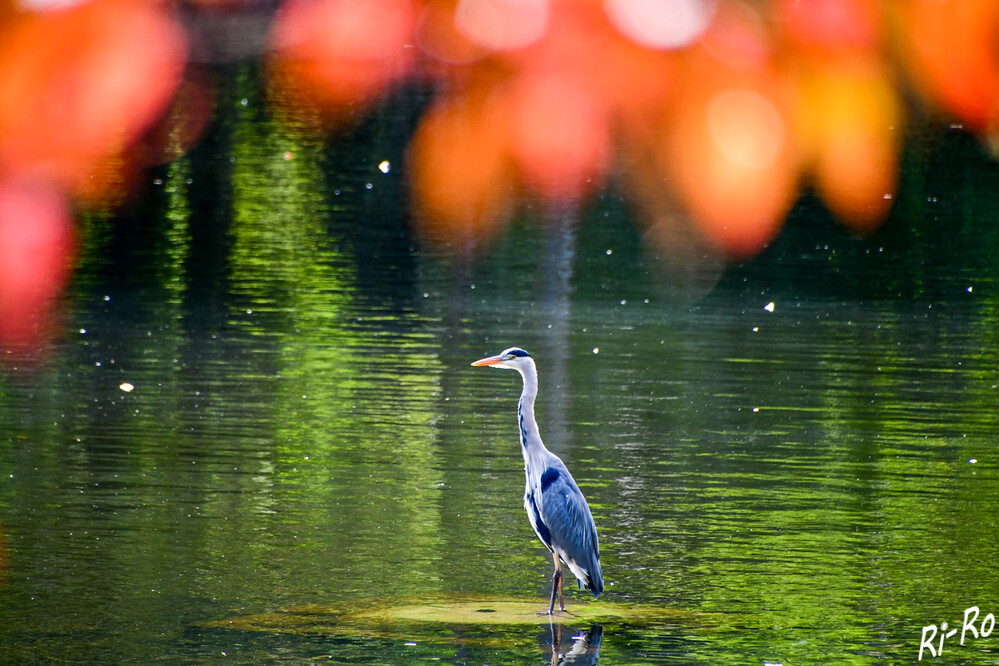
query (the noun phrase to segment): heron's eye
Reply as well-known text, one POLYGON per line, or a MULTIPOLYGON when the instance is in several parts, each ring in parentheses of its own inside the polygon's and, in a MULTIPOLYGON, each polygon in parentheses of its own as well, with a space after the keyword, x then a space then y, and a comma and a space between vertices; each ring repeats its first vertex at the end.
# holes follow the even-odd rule
POLYGON ((512 360, 514 357, 514 355, 512 354, 507 354, 504 358, 504 360, 512 360))

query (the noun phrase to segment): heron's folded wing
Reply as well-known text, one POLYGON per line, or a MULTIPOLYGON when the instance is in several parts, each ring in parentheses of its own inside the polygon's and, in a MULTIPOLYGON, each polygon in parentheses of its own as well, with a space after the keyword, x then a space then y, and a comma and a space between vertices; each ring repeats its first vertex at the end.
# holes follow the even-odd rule
POLYGON ((581 492, 566 468, 562 465, 551 467, 541 476, 540 493, 535 493, 535 498, 540 515, 548 530, 551 542, 587 571, 592 571, 598 566, 599 550, 595 526, 589 509, 581 492))

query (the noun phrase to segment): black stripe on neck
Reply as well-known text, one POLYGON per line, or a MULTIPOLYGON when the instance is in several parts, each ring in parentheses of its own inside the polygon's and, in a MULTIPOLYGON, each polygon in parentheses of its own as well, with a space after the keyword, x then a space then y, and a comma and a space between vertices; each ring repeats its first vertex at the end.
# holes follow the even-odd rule
POLYGON ((520 402, 518 405, 518 411, 520 434, 522 447, 526 449, 527 447, 527 434, 524 419, 523 407, 520 402))

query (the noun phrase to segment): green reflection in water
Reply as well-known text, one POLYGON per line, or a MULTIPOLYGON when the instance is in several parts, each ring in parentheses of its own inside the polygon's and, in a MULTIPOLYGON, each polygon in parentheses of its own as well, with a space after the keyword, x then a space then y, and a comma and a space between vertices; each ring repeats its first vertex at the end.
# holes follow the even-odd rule
MULTIPOLYGON (((337 256, 336 241, 328 236, 324 220, 340 211, 325 204, 319 148, 275 126, 253 125, 236 134, 232 243, 230 279, 238 308, 231 313, 233 327, 249 342, 263 335, 267 357, 240 378, 247 383, 274 382, 274 391, 267 394, 267 420, 275 425, 270 434, 277 457, 271 480, 275 487, 259 494, 262 502, 268 497, 309 498, 300 507, 262 506, 260 510, 280 512, 288 529, 300 529, 300 543, 312 556, 296 560, 300 575, 324 581, 342 590, 426 589, 429 581, 438 580, 440 522, 437 510, 439 477, 434 461, 432 404, 437 394, 437 364, 424 341, 406 331, 420 325, 393 315, 358 316, 350 294, 357 280, 351 265, 337 256)), ((259 356, 258 342, 249 351, 259 356)))
POLYGON ((162 260, 166 274, 163 280, 164 285, 168 292, 167 302, 178 307, 182 302, 187 281, 186 276, 186 267, 190 257, 191 237, 189 227, 191 215, 187 186, 190 177, 189 158, 183 158, 169 163, 164 184, 167 200, 164 216, 165 227, 164 234, 166 240, 162 260))
MULTIPOLYGON (((192 157, 163 168, 142 209, 117 221, 85 219, 79 270, 62 345, 41 368, 7 371, 0 381, 0 528, 6 554, 0 589, 0 661, 164 659, 188 663, 228 655, 248 662, 329 656, 345 661, 544 662, 550 654, 548 628, 476 629, 475 644, 460 642, 460 623, 431 623, 429 646, 401 644, 403 635, 335 637, 208 631, 204 623, 232 617, 270 617, 279 609, 500 594, 545 603, 551 562, 529 528, 521 506, 523 477, 515 424, 517 377, 471 371, 469 361, 515 343, 533 350, 542 373, 539 416, 546 443, 566 460, 587 496, 600 531, 608 590, 591 608, 637 605, 730 620, 691 628, 681 622, 626 632, 606 622, 600 663, 904 662, 915 658, 921 625, 946 619, 953 624, 972 603, 994 613, 998 486, 995 456, 997 323, 994 232, 977 242, 942 236, 935 223, 862 241, 807 227, 821 217, 805 205, 768 257, 728 271, 704 299, 677 304, 643 257, 637 234, 613 202, 557 231, 520 224, 476 266, 452 266, 417 251, 382 257, 362 242, 400 229, 400 211, 367 219, 380 189, 367 190, 359 173, 329 173, 332 149, 277 125, 241 103, 243 93, 220 98, 220 108, 237 109, 215 135, 218 162, 192 157), (348 181, 352 207, 328 193, 333 179, 348 181), (205 247, 205 226, 221 227, 224 240, 205 247)), ((980 236, 992 217, 994 194, 967 200, 962 185, 934 215, 980 236)), ((968 663, 994 661, 994 639, 952 652, 968 663)), ((378 164, 376 150, 341 162, 378 164)))

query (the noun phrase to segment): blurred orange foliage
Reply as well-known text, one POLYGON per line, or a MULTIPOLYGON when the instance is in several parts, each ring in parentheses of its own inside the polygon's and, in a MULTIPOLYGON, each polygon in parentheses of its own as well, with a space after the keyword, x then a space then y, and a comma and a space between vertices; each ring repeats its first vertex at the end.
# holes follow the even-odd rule
MULTIPOLYGON (((587 197, 616 181, 628 196, 647 196, 657 181, 690 215, 673 216, 676 224, 690 224, 721 253, 738 258, 757 253, 777 233, 802 184, 813 186, 832 212, 854 233, 869 234, 884 220, 896 195, 899 147, 905 123, 904 85, 916 85, 929 101, 983 134, 995 124, 996 51, 999 5, 975 0, 951 12, 946 1, 778 0, 767 4, 729 0, 674 0, 666 4, 626 0, 428 0, 418 5, 413 41, 422 57, 417 71, 437 81, 440 104, 428 114, 411 151, 410 176, 414 202, 439 201, 435 206, 419 205, 417 221, 423 228, 462 230, 488 238, 524 195, 556 207, 584 205, 587 197), (474 89, 482 100, 474 113, 440 127, 436 112, 474 89), (445 126, 462 126, 462 136, 476 134, 488 150, 455 155, 460 143, 445 126), (476 187, 459 186, 472 178, 459 174, 449 189, 440 176, 458 165, 479 171, 476 187), (435 152, 426 145, 434 139, 452 147, 435 152), (891 48, 903 43, 903 70, 891 48), (482 113, 481 106, 500 107, 500 112, 482 113), (945 71, 968 75, 955 82, 945 71), (514 25, 508 18, 516 13, 524 22, 514 25)), ((651 206, 637 201, 636 211, 661 208, 658 195, 651 206)))
POLYGON ((414 212, 422 223, 420 231, 429 240, 462 248, 475 247, 495 234, 509 214, 513 197, 513 169, 505 149, 505 121, 489 94, 473 91, 464 96, 442 99, 427 112, 411 142, 410 157, 412 172, 414 212))
POLYGON ((408 0, 287 0, 278 16, 273 31, 272 75, 280 96, 289 103, 321 112, 329 119, 335 119, 339 113, 355 104, 362 104, 379 95, 410 71, 416 54, 407 45, 413 37, 416 15, 414 5, 408 0))
POLYGON ((897 157, 903 120, 898 88, 882 51, 881 42, 886 30, 882 5, 861 0, 819 0, 813 3, 798 3, 787 0, 777 4, 776 24, 781 27, 783 70, 787 75, 794 100, 794 132, 800 148, 802 173, 809 176, 828 207, 849 229, 862 234, 876 229, 889 211, 897 184, 897 157))
MULTIPOLYGON (((660 244, 694 235, 722 255, 746 258, 773 239, 803 186, 812 188, 853 233, 869 234, 883 222, 896 196, 899 149, 909 108, 914 101, 985 139, 999 132, 999 7, 995 0, 466 0, 283 0, 273 20, 263 55, 273 102, 339 126, 400 86, 417 82, 435 91, 409 146, 408 175, 418 232, 427 238, 469 249, 495 236, 523 200, 555 210, 583 206, 600 190, 616 186, 633 201, 638 224, 655 231, 660 244)), ((72 203, 108 200, 127 187, 139 166, 178 156, 196 141, 211 115, 212 86, 187 63, 188 37, 173 13, 183 9, 188 26, 199 11, 260 11, 254 0, 86 0, 59 8, 29 10, 15 0, 0 0, 0 191, 2 251, 48 243, 34 265, 53 276, 42 284, 17 276, 0 288, 0 311, 33 317, 24 298, 48 302, 66 277, 60 267, 72 257, 65 212, 72 203), (38 239, 11 230, 28 223, 30 214, 50 220, 38 239)), ((10 315, 2 315, 0 345, 22 335, 10 315)))
POLYGON ((87 190, 98 166, 122 154, 156 119, 169 102, 181 78, 185 56, 184 35, 160 4, 146 0, 94 0, 62 9, 20 13, 0 26, 0 155, 0 174, 29 174, 49 180, 74 192, 87 190))
POLYGON ((994 130, 999 115, 999 4, 993 0, 901 0, 896 4, 897 22, 901 28, 903 53, 910 73, 924 96, 978 132, 994 130))
POLYGON ((41 338, 50 305, 67 278, 72 255, 69 197, 92 201, 116 194, 134 167, 127 152, 153 124, 169 103, 180 81, 187 57, 184 33, 163 4, 148 0, 94 0, 63 8, 34 11, 5 10, 0 26, 0 174, 0 306, 0 346, 29 348, 41 338))

